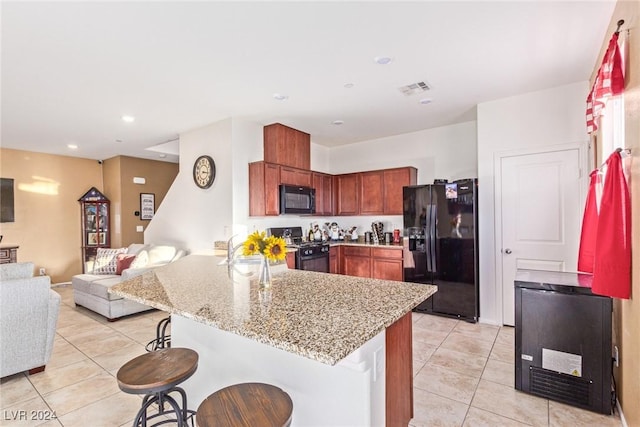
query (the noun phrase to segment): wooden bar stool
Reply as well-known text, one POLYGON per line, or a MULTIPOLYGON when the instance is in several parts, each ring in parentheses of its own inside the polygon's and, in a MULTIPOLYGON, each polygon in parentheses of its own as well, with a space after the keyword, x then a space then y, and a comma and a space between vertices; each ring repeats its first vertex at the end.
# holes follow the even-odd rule
POLYGON ((195 351, 185 348, 167 348, 144 354, 129 361, 118 370, 117 377, 118 385, 122 391, 132 394, 144 394, 141 408, 138 412, 133 423, 134 427, 140 426, 147 427, 147 422, 161 416, 162 420, 152 426, 176 421, 179 427, 187 426, 189 418, 193 426, 194 411, 188 410, 186 394, 183 389, 176 386, 195 374, 198 363, 198 355, 195 351), (159 404, 159 412, 148 416, 147 409, 155 403, 159 404), (175 392, 181 396, 181 405, 169 394, 175 392), (176 419, 171 421, 162 416, 171 413, 175 413, 176 419), (170 404, 171 409, 165 412, 164 403, 170 404))
POLYGON ((199 406, 196 413, 196 423, 198 427, 279 427, 289 426, 292 418, 293 404, 289 395, 279 388, 272 385, 260 383, 243 383, 229 386, 215 392, 207 397, 199 406))

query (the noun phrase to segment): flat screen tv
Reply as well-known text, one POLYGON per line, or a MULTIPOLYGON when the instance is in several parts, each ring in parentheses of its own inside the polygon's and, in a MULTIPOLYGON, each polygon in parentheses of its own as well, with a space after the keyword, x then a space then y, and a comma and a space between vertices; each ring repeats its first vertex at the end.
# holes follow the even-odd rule
POLYGON ((9 178, 0 178, 0 222, 15 222, 14 213, 14 180, 9 178))

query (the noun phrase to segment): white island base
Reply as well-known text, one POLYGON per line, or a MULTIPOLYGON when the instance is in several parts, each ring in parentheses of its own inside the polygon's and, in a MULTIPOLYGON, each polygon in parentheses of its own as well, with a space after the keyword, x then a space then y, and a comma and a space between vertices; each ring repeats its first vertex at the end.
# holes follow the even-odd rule
POLYGON ((171 331, 172 347, 188 347, 199 353, 198 369, 194 375, 182 385, 187 393, 190 409, 195 410, 208 395, 229 385, 245 382, 262 382, 277 386, 289 394, 293 402, 292 426, 385 426, 385 330, 333 366, 275 348, 232 333, 223 331, 176 314, 172 318, 171 331))

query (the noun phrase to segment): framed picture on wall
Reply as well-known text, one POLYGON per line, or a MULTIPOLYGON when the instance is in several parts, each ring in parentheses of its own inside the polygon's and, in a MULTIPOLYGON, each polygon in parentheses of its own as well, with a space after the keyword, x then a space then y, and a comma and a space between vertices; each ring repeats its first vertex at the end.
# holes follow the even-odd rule
POLYGON ((153 218, 155 211, 155 193, 140 193, 140 220, 150 220, 153 218))

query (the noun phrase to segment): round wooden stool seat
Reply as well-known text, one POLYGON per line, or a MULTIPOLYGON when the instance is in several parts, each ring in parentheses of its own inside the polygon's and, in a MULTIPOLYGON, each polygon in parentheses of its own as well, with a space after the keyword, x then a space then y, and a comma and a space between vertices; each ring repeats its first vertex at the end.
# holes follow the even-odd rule
POLYGON ((210 395, 201 403, 196 412, 196 424, 200 427, 208 427, 215 426, 219 427, 230 426, 239 427, 243 426, 250 427, 281 427, 290 425, 293 408, 293 404, 289 395, 279 388, 272 385, 260 383, 243 383, 230 386, 217 391, 210 395))
POLYGON ((188 409, 186 392, 177 385, 194 375, 198 365, 198 355, 195 351, 185 348, 166 348, 158 351, 146 353, 131 360, 121 367, 117 373, 118 385, 122 391, 132 394, 144 394, 142 405, 133 422, 133 427, 149 427, 161 425, 170 422, 175 422, 178 427, 187 426, 190 419, 192 426, 195 412, 188 409), (147 414, 149 409, 154 408, 157 403, 158 413, 147 414), (149 420, 160 419, 157 423, 150 425, 149 420), (173 397, 171 393, 179 395, 180 402, 173 397), (166 418, 171 413, 175 414, 175 419, 166 418), (164 405, 169 405, 171 409, 166 410, 164 405))
POLYGON ((146 353, 131 360, 121 367, 117 373, 118 385, 123 392, 134 394, 143 394, 154 393, 168 389, 186 380, 194 374, 198 365, 198 354, 193 350, 185 348, 167 348, 158 351, 146 353))

